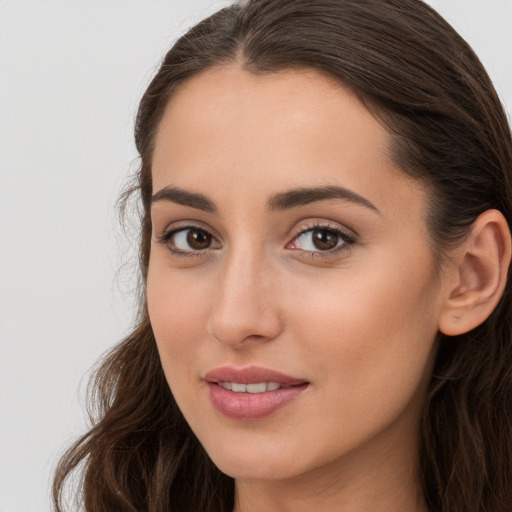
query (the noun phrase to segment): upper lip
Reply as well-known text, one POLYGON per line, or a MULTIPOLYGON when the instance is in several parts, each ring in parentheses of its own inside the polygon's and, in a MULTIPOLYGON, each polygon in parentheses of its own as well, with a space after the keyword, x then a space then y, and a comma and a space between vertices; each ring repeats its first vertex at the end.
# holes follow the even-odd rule
POLYGON ((283 385, 293 386, 306 383, 307 380, 290 376, 284 374, 268 368, 253 366, 243 368, 239 368, 228 366, 224 366, 213 369, 204 375, 204 379, 208 382, 232 382, 244 384, 252 384, 264 382, 276 382, 283 385))

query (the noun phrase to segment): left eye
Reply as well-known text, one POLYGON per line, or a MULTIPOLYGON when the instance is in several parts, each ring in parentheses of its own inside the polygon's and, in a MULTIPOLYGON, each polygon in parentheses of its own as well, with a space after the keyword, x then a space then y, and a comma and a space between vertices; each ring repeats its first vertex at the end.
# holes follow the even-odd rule
POLYGON ((331 251, 351 241, 347 235, 331 228, 314 228, 300 233, 291 243, 288 247, 312 252, 317 251, 331 251))

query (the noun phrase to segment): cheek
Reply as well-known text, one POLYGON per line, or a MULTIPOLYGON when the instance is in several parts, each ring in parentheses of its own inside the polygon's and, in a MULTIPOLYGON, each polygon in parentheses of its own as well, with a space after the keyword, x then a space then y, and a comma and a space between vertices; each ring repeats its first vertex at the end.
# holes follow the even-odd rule
POLYGON ((326 364, 325 355, 333 376, 357 386, 360 390, 374 388, 375 392, 382 393, 381 385, 388 383, 397 383, 420 378, 425 370, 437 330, 436 309, 431 275, 427 275, 419 265, 419 272, 403 273, 401 265, 387 267, 385 272, 373 271, 370 279, 352 274, 324 281, 320 286, 302 286, 302 301, 294 303, 295 314, 296 338, 317 349, 312 354, 312 364, 326 364))
POLYGON ((316 425, 311 427, 320 429, 320 437, 327 438, 331 436, 333 450, 354 446, 391 424, 399 417, 406 417, 415 422, 419 416, 435 353, 434 344, 436 324, 426 312, 434 307, 427 280, 414 288, 410 280, 399 281, 373 273, 373 286, 362 286, 345 279, 342 286, 324 289, 322 294, 314 293, 303 295, 300 303, 296 303, 294 337, 315 379, 315 385, 322 397, 318 404, 318 417, 322 417, 322 411, 329 410, 329 416, 324 414, 321 426, 316 425), (343 441, 337 440, 336 435, 339 431, 346 433, 343 441))
POLYGON ((194 358, 194 348, 200 343, 206 328, 205 318, 208 305, 208 294, 203 288, 189 282, 186 275, 172 272, 167 269, 162 270, 156 265, 150 266, 147 284, 147 292, 148 312, 165 373, 169 380, 175 373, 174 368, 186 368, 194 358))

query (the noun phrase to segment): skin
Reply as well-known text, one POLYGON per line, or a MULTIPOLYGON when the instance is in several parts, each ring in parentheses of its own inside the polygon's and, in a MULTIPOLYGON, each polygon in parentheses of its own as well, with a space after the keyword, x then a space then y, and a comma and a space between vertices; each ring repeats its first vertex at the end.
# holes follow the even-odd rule
POLYGON ((436 351, 436 340, 446 292, 445 276, 436 271, 425 223, 426 190, 399 171, 389 156, 390 135, 350 92, 314 71, 291 71, 255 76, 235 64, 202 73, 186 82, 169 103, 157 133, 153 161, 153 193, 171 186, 207 196, 218 208, 215 213, 165 200, 155 201, 152 208, 153 236, 147 285, 149 313, 166 378, 184 416, 216 465, 236 480, 237 512, 334 510, 344 512, 425 510, 417 475, 418 430, 422 406, 436 351), (309 381, 307 391, 275 413, 255 421, 228 419, 213 407, 202 376, 222 365, 241 367, 258 365, 309 381), (345 199, 332 198, 280 211, 268 211, 268 198, 293 188, 341 186, 366 198, 376 209, 345 199), (297 239, 297 235, 320 224, 324 229, 340 229, 353 237, 354 243, 338 241, 339 251, 327 253, 311 245, 311 230, 297 239), (192 225, 212 233, 212 244, 202 252, 187 245, 185 236, 175 236, 163 243, 160 239, 170 230, 192 225), (172 253, 177 246, 186 254, 172 253))

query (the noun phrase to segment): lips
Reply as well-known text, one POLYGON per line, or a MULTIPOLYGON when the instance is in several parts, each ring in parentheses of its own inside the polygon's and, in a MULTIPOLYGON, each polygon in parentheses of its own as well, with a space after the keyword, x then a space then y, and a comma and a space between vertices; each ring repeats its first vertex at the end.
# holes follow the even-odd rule
POLYGON ((309 387, 309 382, 303 379, 292 377, 270 369, 254 366, 242 369, 231 367, 221 367, 207 373, 204 377, 209 393, 209 397, 214 407, 224 415, 232 419, 241 420, 255 420, 272 414, 300 396, 309 387))

